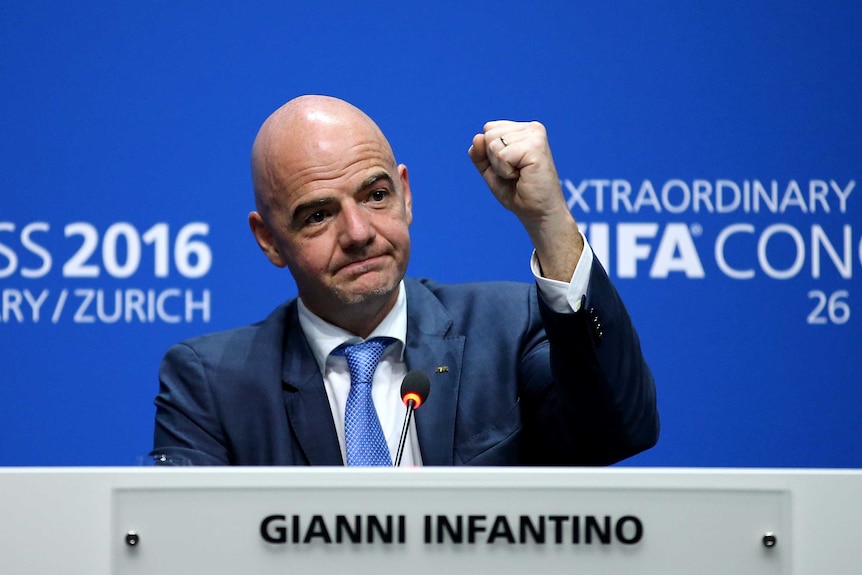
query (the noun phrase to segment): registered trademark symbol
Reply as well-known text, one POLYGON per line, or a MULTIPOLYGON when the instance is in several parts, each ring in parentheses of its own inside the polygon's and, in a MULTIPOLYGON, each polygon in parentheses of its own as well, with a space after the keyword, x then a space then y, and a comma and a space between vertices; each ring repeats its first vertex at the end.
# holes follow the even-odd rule
POLYGON ((696 237, 701 236, 703 232, 703 227, 699 224, 695 223, 690 226, 690 229, 691 235, 696 237))

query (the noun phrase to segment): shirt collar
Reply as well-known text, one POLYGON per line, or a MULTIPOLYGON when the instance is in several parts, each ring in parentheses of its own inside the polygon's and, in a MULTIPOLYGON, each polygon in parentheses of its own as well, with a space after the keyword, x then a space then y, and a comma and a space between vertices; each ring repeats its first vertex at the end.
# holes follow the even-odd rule
MULTIPOLYGON (((324 373, 326 361, 333 350, 345 343, 356 343, 364 341, 357 336, 324 320, 309 310, 298 297, 298 315, 300 326, 310 346, 312 352, 321 372, 324 373)), ((403 354, 407 328, 407 311, 406 290, 402 279, 399 285, 395 305, 372 332, 368 339, 375 337, 390 337, 398 340, 392 347, 397 349, 399 361, 403 361, 403 354)))

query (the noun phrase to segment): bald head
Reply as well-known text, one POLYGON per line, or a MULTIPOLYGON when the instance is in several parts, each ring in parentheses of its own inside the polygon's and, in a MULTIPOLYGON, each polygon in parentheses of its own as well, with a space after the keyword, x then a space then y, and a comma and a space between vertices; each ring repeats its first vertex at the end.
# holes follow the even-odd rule
POLYGON ((333 97, 316 95, 306 95, 292 99, 271 114, 260 128, 252 147, 251 168, 257 209, 266 219, 279 201, 279 195, 290 191, 289 187, 294 176, 327 165, 335 157, 346 149, 364 142, 373 142, 384 149, 393 168, 395 162, 391 147, 382 132, 372 119, 359 109, 345 101, 333 97))
POLYGON ((409 226, 412 220, 412 199, 406 165, 396 165, 390 145, 378 127, 366 114, 342 100, 320 96, 304 96, 290 101, 271 115, 259 130, 252 152, 252 169, 257 210, 249 214, 249 225, 260 248, 275 266, 288 268, 296 283, 299 296, 308 309, 325 320, 365 338, 395 304, 410 255, 409 226))

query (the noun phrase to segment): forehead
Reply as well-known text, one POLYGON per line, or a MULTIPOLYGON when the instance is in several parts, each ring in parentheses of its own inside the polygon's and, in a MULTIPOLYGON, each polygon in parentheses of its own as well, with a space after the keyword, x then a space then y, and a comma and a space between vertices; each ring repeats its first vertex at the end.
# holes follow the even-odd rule
POLYGON ((281 157, 277 167, 278 177, 278 195, 288 204, 310 194, 350 194, 371 183, 370 179, 380 179, 381 173, 395 182, 397 168, 390 148, 385 139, 367 131, 358 132, 349 130, 321 137, 301 140, 281 157))
POLYGON ((354 193, 373 173, 383 173, 398 185, 397 169, 390 145, 376 124, 360 110, 344 102, 324 97, 302 97, 288 103, 270 116, 261 127, 252 149, 252 170, 257 206, 265 214, 274 209, 281 211, 298 203, 338 194, 354 193))

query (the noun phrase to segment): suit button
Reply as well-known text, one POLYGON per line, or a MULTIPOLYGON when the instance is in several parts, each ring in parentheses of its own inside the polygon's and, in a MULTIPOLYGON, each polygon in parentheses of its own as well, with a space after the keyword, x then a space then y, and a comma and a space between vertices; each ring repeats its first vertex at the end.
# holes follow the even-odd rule
POLYGON ((598 344, 602 342, 604 336, 603 331, 603 327, 599 319, 598 314, 595 307, 591 307, 589 311, 591 318, 592 330, 598 344))
POLYGON ((590 306, 587 310, 588 315, 590 319, 591 328, 592 332, 597 344, 601 344, 604 336, 602 325, 599 319, 597 310, 596 310, 595 306, 590 306))

